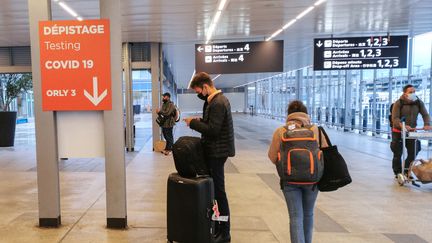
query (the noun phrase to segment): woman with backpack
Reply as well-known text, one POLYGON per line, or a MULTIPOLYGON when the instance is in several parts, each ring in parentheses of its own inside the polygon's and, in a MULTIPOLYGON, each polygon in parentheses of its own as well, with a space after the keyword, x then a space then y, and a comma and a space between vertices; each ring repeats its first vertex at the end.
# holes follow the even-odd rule
POLYGON ((311 124, 311 120, 307 113, 307 109, 301 101, 296 100, 291 102, 288 106, 288 115, 285 126, 278 127, 273 135, 272 143, 269 148, 268 155, 270 159, 277 167, 280 178, 280 185, 285 197, 288 209, 290 221, 290 237, 292 243, 311 243, 313 230, 313 216, 315 203, 318 193, 317 183, 321 177, 323 172, 323 157, 319 147, 328 147, 324 136, 320 136, 318 127, 311 124), (321 137, 321 143, 318 142, 321 137))

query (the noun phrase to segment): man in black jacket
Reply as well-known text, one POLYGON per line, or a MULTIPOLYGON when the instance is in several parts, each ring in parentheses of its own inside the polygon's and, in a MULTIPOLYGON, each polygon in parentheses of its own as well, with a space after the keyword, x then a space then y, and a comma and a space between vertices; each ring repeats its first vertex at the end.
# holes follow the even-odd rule
POLYGON ((231 239, 230 232, 229 206, 225 190, 225 186, 224 165, 228 157, 233 157, 235 154, 233 123, 230 104, 227 98, 223 95, 221 91, 216 89, 210 77, 207 73, 202 72, 195 75, 190 85, 191 88, 195 90, 199 97, 203 97, 207 96, 207 105, 202 119, 198 118, 188 118, 184 119, 188 126, 192 129, 201 133, 201 139, 206 156, 207 161, 210 167, 210 172, 215 184, 215 197, 218 203, 219 209, 221 216, 228 216, 228 221, 220 223, 219 230, 215 237, 215 243, 222 242, 230 242, 231 239))

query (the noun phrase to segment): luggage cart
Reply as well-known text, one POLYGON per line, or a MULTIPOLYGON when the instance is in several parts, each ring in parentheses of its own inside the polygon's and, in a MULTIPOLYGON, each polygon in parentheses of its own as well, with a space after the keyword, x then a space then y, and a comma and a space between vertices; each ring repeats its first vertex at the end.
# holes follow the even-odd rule
MULTIPOLYGON (((415 186, 420 187, 419 183, 418 185, 419 180, 413 179, 412 175, 412 167, 417 160, 411 161, 407 172, 405 169, 405 161, 407 157, 406 146, 406 139, 423 140, 428 140, 428 145, 426 150, 427 152, 427 158, 429 158, 429 144, 432 140, 432 131, 426 131, 422 129, 418 129, 414 132, 407 132, 405 122, 402 122, 402 133, 401 131, 402 139, 402 172, 397 175, 397 180, 399 185, 402 186, 406 184, 410 183, 415 186)), ((415 144, 415 150, 417 150, 417 143, 413 143, 415 144)))

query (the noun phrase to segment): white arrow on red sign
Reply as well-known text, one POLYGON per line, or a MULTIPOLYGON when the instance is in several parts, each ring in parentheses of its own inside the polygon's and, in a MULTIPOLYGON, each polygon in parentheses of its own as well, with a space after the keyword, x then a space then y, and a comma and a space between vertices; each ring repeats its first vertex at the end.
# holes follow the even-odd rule
POLYGON ((200 52, 202 52, 203 49, 205 49, 201 46, 200 46, 196 49, 200 52))
POLYGON ((84 89, 84 94, 96 107, 107 95, 107 89, 104 90, 100 96, 99 97, 98 90, 98 82, 97 77, 93 77, 93 95, 91 95, 85 90, 84 89))

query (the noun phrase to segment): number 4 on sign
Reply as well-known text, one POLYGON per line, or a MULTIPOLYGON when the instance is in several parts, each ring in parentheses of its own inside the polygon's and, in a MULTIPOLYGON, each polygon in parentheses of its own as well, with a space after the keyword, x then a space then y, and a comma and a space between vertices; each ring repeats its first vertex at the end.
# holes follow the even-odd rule
POLYGON ((93 96, 89 94, 85 89, 84 91, 84 95, 96 106, 107 96, 107 92, 106 88, 100 96, 99 97, 98 90, 98 82, 97 77, 93 77, 93 96))

